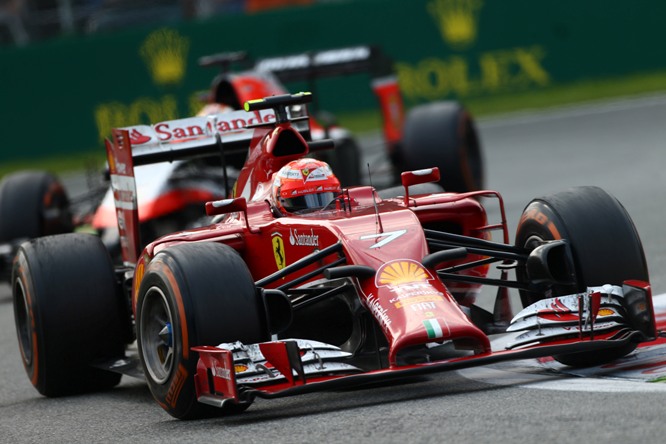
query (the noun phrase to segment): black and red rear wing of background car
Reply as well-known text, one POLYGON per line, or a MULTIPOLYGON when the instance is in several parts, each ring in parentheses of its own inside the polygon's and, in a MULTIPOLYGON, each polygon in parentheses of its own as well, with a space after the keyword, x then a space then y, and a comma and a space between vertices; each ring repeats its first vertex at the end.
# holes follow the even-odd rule
POLYGON ((383 128, 385 139, 390 144, 399 143, 402 138, 402 128, 404 121, 404 106, 392 60, 377 47, 365 45, 304 52, 290 55, 261 58, 252 63, 247 53, 243 51, 222 53, 203 57, 199 60, 200 66, 219 66, 224 75, 235 64, 247 71, 270 73, 284 83, 306 81, 308 90, 316 91, 315 81, 321 78, 368 73, 372 80, 372 88, 378 99, 384 123, 383 128))
POLYGON ((244 51, 228 52, 206 56, 199 59, 199 65, 204 67, 219 66, 223 74, 228 72, 234 63, 240 68, 273 73, 283 82, 306 81, 318 78, 360 73, 367 73, 374 77, 383 77, 393 73, 392 62, 379 48, 372 46, 361 45, 357 46, 346 47, 315 51, 309 51, 290 55, 260 58, 252 62, 248 54, 244 51))

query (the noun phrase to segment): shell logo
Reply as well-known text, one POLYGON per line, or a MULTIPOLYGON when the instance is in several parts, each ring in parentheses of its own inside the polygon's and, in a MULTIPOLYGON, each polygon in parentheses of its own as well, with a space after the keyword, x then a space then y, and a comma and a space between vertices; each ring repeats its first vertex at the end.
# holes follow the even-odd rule
POLYGON ((434 278, 419 262, 408 260, 397 260, 386 264, 378 271, 377 286, 397 286, 430 280, 434 278))

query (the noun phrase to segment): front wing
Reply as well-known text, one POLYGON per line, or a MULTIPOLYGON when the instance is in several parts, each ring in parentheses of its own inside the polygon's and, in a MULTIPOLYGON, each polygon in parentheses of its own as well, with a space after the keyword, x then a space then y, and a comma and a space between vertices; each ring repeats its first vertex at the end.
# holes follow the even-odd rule
POLYGON ((419 375, 485 365, 511 360, 532 359, 550 356, 593 353, 613 349, 623 349, 633 344, 654 340, 658 334, 656 327, 650 287, 647 282, 626 281, 622 287, 607 285, 589 288, 585 293, 542 300, 526 308, 514 318, 508 330, 514 332, 506 349, 424 363, 392 366, 388 368, 365 371, 343 362, 349 355, 336 347, 314 341, 295 339, 282 340, 246 346, 240 343, 193 347, 192 351, 200 353, 194 380, 199 402, 221 407, 226 403, 249 403, 256 397, 275 398, 326 390, 354 387, 419 375))
POLYGON ((408 377, 498 363, 503 361, 529 359, 574 353, 594 352, 619 347, 644 340, 641 332, 625 330, 611 339, 595 340, 567 340, 549 345, 541 345, 515 350, 505 350, 464 357, 459 357, 439 362, 408 365, 345 375, 336 374, 325 376, 320 375, 305 376, 299 353, 294 353, 290 343, 296 342, 288 340, 259 344, 268 362, 287 378, 279 378, 273 383, 269 382, 260 386, 238 385, 233 351, 222 348, 205 346, 193 348, 200 356, 195 379, 198 400, 203 403, 219 407, 229 402, 236 403, 250 402, 257 397, 270 399, 297 395, 319 391, 358 387, 373 383, 390 381, 408 377))

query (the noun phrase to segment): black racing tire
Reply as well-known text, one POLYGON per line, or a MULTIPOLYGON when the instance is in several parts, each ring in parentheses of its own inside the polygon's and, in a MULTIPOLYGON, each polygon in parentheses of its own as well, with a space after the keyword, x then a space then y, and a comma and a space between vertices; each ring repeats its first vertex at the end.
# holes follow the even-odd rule
POLYGON ((196 419, 239 412, 248 407, 250 403, 227 406, 221 409, 197 402, 194 380, 198 355, 191 351, 191 347, 202 345, 217 345, 224 342, 240 341, 247 344, 263 342, 269 339, 265 318, 262 313, 253 279, 246 265, 236 251, 226 245, 208 242, 177 245, 164 250, 157 254, 148 265, 140 285, 136 309, 137 339, 140 359, 149 386, 155 400, 173 417, 181 419, 196 419))
POLYGON ((332 150, 322 151, 312 154, 315 158, 327 162, 340 182, 342 187, 356 186, 361 185, 361 155, 359 146, 354 139, 351 138, 335 139, 335 148, 332 150))
POLYGON ((398 172, 435 167, 439 167, 441 176, 440 183, 446 191, 457 192, 465 192, 483 189, 485 184, 484 164, 480 140, 472 117, 459 103, 447 101, 427 104, 414 107, 408 112, 405 123, 402 143, 398 144, 392 160, 395 168, 398 172))
MULTIPOLYGON (((597 286, 605 284, 622 285, 623 281, 630 279, 649 281, 648 267, 639 235, 628 213, 618 200, 600 188, 591 186, 573 188, 548 196, 532 200, 526 207, 518 224, 515 245, 531 250, 542 241, 558 239, 568 240, 572 256, 576 278, 575 285, 555 285, 552 289, 552 296, 583 292, 589 286, 597 286)), ((556 356, 556 360, 567 365, 584 366, 605 362, 624 356, 635 349, 635 343, 625 347, 596 353, 576 354, 556 356)), ((544 298, 544 294, 525 291, 521 291, 521 299, 524 307, 544 298)), ((528 276, 524 266, 516 270, 519 281, 526 281, 528 276)))
POLYGON ((38 171, 25 171, 11 174, 5 177, 0 184, 0 242, 9 242, 21 239, 30 239, 47 235, 73 232, 73 225, 68 196, 63 186, 57 178, 48 172, 38 171))
POLYGON ((93 367, 94 364, 124 357, 127 334, 128 315, 127 302, 120 298, 110 257, 99 238, 90 234, 70 233, 43 237, 24 243, 20 246, 13 266, 12 287, 15 321, 19 345, 24 366, 31 382, 42 395, 53 397, 110 389, 121 381, 121 374, 93 367))

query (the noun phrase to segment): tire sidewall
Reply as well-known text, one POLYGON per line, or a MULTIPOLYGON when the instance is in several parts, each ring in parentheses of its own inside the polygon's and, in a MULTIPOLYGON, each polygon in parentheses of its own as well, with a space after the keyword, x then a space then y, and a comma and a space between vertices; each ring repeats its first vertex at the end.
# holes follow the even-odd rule
POLYGON ((21 249, 13 261, 13 275, 12 284, 16 286, 20 284, 23 291, 20 297, 13 291, 13 300, 15 323, 21 356, 24 367, 30 381, 41 394, 46 394, 46 388, 44 378, 43 361, 46 357, 44 348, 41 316, 38 306, 35 302, 35 287, 30 273, 30 269, 27 265, 25 253, 21 249), (19 311, 25 307, 25 313, 19 316, 19 311), (25 348, 29 348, 30 356, 26 356, 25 348))
MULTIPOLYGON (((543 200, 533 200, 525 209, 518 224, 515 243, 518 247, 525 248, 530 250, 537 246, 539 241, 545 241, 565 239, 569 239, 569 235, 564 224, 556 213, 543 200)), ((521 291, 520 296, 524 308, 542 298, 530 292, 521 291)), ((577 285, 567 286, 560 286, 553 286, 553 291, 554 295, 560 295, 570 293, 574 293, 580 289, 577 285)), ((519 266, 516 271, 517 276, 519 281, 524 282, 528 281, 529 277, 524 266, 519 266)), ((578 276, 578 269, 575 274, 578 276)))
POLYGON ((195 346, 206 345, 215 346, 223 342, 240 341, 247 344, 262 342, 268 340, 265 320, 261 316, 253 279, 241 257, 229 246, 210 242, 178 244, 160 252, 149 263, 139 288, 137 303, 137 335, 140 359, 151 391, 157 403, 174 417, 181 419, 195 419, 236 412, 245 409, 249 404, 220 409, 199 403, 196 396, 194 377, 199 355, 190 349, 195 346), (150 338, 143 339, 144 329, 146 302, 148 291, 155 286, 164 294, 172 319, 172 336, 175 359, 171 367, 171 372, 163 383, 152 379, 147 368, 146 355, 150 353, 143 350, 144 344, 150 343, 150 338))
MULTIPOLYGON (((174 361, 171 373, 164 383, 160 383, 152 379, 143 359, 142 365, 151 393, 160 406, 175 418, 186 418, 197 401, 193 379, 198 358, 190 349, 191 344, 198 344, 197 338, 189 328, 193 321, 187 322, 187 313, 192 313, 192 307, 188 306, 182 296, 181 289, 174 285, 181 278, 174 275, 180 270, 173 270, 173 264, 165 265, 165 257, 160 257, 151 262, 139 289, 139 297, 137 303, 137 321, 141 322, 145 308, 146 294, 151 288, 156 287, 160 289, 166 297, 166 301, 173 320, 172 329, 174 336, 174 361), (180 333, 176 339, 176 332, 180 333)), ((137 343, 140 355, 143 356, 143 345, 141 328, 137 328, 137 343)))

